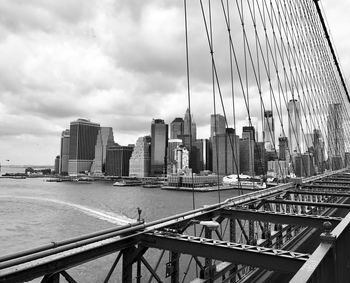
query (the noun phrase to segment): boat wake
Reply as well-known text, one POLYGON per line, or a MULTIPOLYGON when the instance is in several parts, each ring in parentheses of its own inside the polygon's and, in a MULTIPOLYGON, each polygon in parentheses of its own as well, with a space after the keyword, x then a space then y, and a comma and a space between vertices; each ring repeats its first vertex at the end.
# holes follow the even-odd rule
POLYGON ((13 200, 14 199, 23 199, 47 202, 49 202, 65 206, 68 206, 85 214, 96 218, 102 220, 118 225, 125 225, 130 223, 134 223, 137 221, 124 215, 120 215, 113 212, 109 212, 102 210, 91 208, 85 206, 72 203, 63 201, 46 198, 37 197, 15 196, 0 196, 0 198, 13 200))

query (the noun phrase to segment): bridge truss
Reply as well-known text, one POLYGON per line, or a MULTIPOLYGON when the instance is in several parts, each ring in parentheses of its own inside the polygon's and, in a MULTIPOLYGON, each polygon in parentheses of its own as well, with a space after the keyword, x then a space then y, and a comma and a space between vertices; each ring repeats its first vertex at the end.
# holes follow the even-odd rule
POLYGON ((43 277, 41 282, 59 282, 60 277, 69 282, 77 282, 69 273, 75 267, 104 256, 114 253, 115 259, 105 277, 100 279, 101 282, 109 282, 111 277, 118 282, 252 282, 257 279, 269 282, 278 282, 291 280, 291 282, 343 282, 350 276, 348 267, 350 259, 347 255, 350 247, 347 238, 350 232, 349 196, 350 182, 350 173, 342 171, 303 180, 297 179, 290 183, 232 198, 220 203, 148 223, 139 222, 134 224, 98 232, 61 242, 57 242, 0 258, 0 282, 21 282, 43 277))

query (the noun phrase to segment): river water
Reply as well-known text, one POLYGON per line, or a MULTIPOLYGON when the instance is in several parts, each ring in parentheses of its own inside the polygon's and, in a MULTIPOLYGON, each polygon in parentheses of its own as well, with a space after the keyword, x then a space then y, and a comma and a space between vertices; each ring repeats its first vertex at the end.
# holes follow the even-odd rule
MULTIPOLYGON (((0 248, 2 255, 30 248, 51 242, 121 225, 135 221, 138 217, 137 206, 142 209, 142 217, 147 222, 192 209, 192 192, 167 191, 156 188, 128 187, 113 187, 112 183, 102 182, 94 182, 90 184, 83 184, 68 182, 45 182, 45 178, 9 179, 0 178, 0 220, 1 224, 0 241, 0 248)), ((73 269, 70 273, 80 282, 102 282, 113 262, 115 254, 73 269)), ((208 192, 206 193, 195 193, 195 204, 197 209, 206 204, 218 203, 218 192, 208 192)), ((235 196, 238 192, 232 191, 222 191, 220 196, 222 200, 235 196)))

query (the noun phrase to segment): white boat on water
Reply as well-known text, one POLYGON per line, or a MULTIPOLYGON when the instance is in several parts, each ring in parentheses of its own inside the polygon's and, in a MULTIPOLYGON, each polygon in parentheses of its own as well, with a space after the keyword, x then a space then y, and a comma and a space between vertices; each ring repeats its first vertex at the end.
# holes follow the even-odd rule
POLYGON ((140 179, 123 179, 119 180, 112 185, 114 186, 142 186, 143 183, 142 182, 140 179))
POLYGON ((248 175, 239 174, 241 175, 231 174, 233 175, 224 176, 223 179, 223 184, 224 186, 228 186, 239 189, 247 189, 256 190, 265 189, 266 187, 266 183, 264 182, 259 178, 255 178, 248 175))

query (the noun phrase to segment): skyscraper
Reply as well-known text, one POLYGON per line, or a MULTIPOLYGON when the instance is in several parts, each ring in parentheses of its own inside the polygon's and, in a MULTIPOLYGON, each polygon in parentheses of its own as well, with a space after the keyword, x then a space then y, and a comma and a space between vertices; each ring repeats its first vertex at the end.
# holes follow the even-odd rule
POLYGON ((106 156, 106 175, 109 176, 129 176, 129 161, 133 151, 133 147, 129 146, 125 146, 114 145, 107 147, 106 156))
POLYGON ((68 175, 69 154, 70 136, 70 131, 71 130, 67 129, 62 132, 61 141, 60 161, 59 168, 59 174, 62 175, 68 175))
POLYGON ((288 102, 288 106, 287 106, 289 114, 288 119, 289 119, 288 128, 288 135, 289 147, 292 154, 301 152, 300 135, 300 131, 301 127, 300 120, 299 116, 301 115, 300 106, 300 102, 294 99, 293 101, 293 99, 288 102))
POLYGON ((76 175, 81 172, 90 171, 92 163, 94 159, 95 155, 95 146, 96 140, 100 126, 99 124, 90 122, 89 120, 83 119, 79 119, 70 123, 70 135, 69 156, 68 173, 71 175, 76 175))
POLYGON ((106 153, 107 147, 114 145, 114 140, 113 129, 110 127, 101 127, 98 133, 95 146, 95 155, 93 163, 91 168, 91 172, 96 174, 97 173, 102 173, 105 171, 106 153))
POLYGON ((129 163, 129 176, 138 177, 148 177, 150 173, 151 148, 151 137, 149 136, 145 136, 143 137, 139 137, 136 142, 136 144, 131 156, 129 163))
POLYGON ((176 173, 177 173, 176 166, 177 164, 175 158, 175 150, 178 146, 183 145, 182 140, 180 139, 170 139, 169 141, 168 139, 167 157, 167 174, 176 173))
POLYGON ((176 164, 176 173, 182 173, 189 169, 189 152, 186 147, 182 146, 184 145, 179 145, 174 151, 175 160, 176 164))
POLYGON ((255 129, 253 126, 244 126, 242 132, 242 138, 249 138, 250 140, 257 141, 255 138, 256 138, 255 129))
POLYGON ((192 148, 191 159, 191 169, 192 169, 194 173, 200 173, 200 171, 207 170, 211 170, 210 165, 211 164, 210 160, 211 156, 210 151, 210 147, 209 140, 207 139, 197 139, 194 143, 192 148))
POLYGON ((243 127, 242 136, 242 137, 239 142, 239 149, 240 163, 239 161, 240 167, 240 173, 247 174, 253 176, 255 172, 254 170, 255 144, 255 132, 254 127, 243 127))
POLYGON ((322 135, 322 132, 318 129, 314 129, 314 149, 315 165, 317 173, 323 173, 325 169, 325 158, 324 143, 322 135))
POLYGON ((167 157, 168 135, 168 125, 164 123, 164 120, 158 119, 153 119, 151 127, 151 136, 152 140, 151 149, 151 176, 157 176, 166 174, 166 161, 167 157))
POLYGON ((330 104, 329 107, 327 126, 328 136, 328 157, 330 160, 330 164, 336 164, 331 168, 334 170, 343 167, 345 155, 344 131, 343 126, 342 105, 339 103, 334 104, 330 104), (334 163, 331 159, 337 160, 334 163))
POLYGON ((225 118, 224 116, 220 114, 215 114, 217 115, 212 114, 211 117, 211 124, 210 122, 211 130, 211 138, 216 135, 219 135, 226 134, 226 129, 225 118))
POLYGON ((268 110, 264 112, 264 127, 263 136, 265 144, 265 149, 268 151, 274 151, 275 147, 275 137, 274 120, 273 115, 271 110, 268 110))
POLYGON ((183 134, 186 136, 192 135, 192 141, 194 141, 197 139, 196 130, 196 124, 194 121, 193 115, 190 115, 189 107, 186 111, 184 119, 184 128, 183 134))
POLYGON ((219 134, 215 135, 212 139, 212 160, 213 172, 222 175, 227 175, 239 172, 239 137, 235 134, 235 130, 231 128, 227 128, 225 134, 219 134))
POLYGON ((279 137, 279 159, 283 161, 289 161, 289 155, 288 138, 286 137, 279 137))
POLYGON ((181 118, 177 117, 171 122, 170 127, 170 139, 177 139, 181 138, 184 133, 184 120, 181 118))

